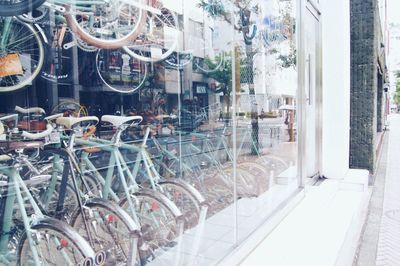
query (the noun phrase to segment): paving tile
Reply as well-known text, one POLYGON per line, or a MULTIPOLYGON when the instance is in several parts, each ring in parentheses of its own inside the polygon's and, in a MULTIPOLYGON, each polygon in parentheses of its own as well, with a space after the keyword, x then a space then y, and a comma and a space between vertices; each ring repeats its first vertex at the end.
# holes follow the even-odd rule
POLYGON ((389 140, 387 160, 387 165, 385 181, 384 199, 383 204, 382 218, 379 233, 379 238, 376 261, 376 265, 400 265, 400 186, 398 157, 400 157, 400 116, 393 116, 391 122, 391 129, 389 133, 389 140))

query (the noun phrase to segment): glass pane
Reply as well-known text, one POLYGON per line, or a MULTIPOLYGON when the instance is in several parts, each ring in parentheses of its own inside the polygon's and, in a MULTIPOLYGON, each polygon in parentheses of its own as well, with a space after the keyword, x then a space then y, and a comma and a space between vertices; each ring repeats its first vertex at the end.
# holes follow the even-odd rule
MULTIPOLYGON (((127 262, 130 252, 138 250, 137 259, 148 265, 215 265, 267 218, 298 187, 297 158, 297 78, 296 7, 295 0, 256 0, 248 1, 174 0, 130 1, 84 1, 66 7, 58 4, 41 6, 36 10, 18 17, 0 17, 0 154, 11 154, 23 167, 16 167, 0 156, 0 195, 10 177, 10 169, 17 170, 23 179, 43 180, 29 183, 34 198, 48 215, 72 224, 91 245, 95 252, 105 252, 123 264, 127 262), (116 237, 122 242, 136 227, 141 233, 135 247, 127 251, 122 244, 116 247, 110 224, 124 227, 116 237), (71 215, 78 206, 78 196, 85 205, 77 219, 71 215), (100 202, 108 207, 94 209, 92 202, 100 202), (32 136, 21 131, 42 134, 32 136), (101 230, 92 229, 101 224, 101 230), (35 178, 45 175, 45 180, 35 178)), ((11 237, 8 247, 16 249, 18 237, 11 237)), ((21 228, 17 226, 6 231, 19 233, 21 228)), ((22 219, 21 214, 14 209, 15 219, 22 219)), ((27 210, 29 217, 36 209, 30 206, 27 210)), ((36 217, 43 215, 36 210, 36 217)))
POLYGON ((297 118, 296 114, 297 106, 297 78, 296 59, 297 55, 296 46, 296 1, 286 1, 271 0, 267 1, 252 1, 253 6, 239 10, 239 19, 245 28, 237 39, 236 54, 238 65, 235 79, 241 82, 236 86, 236 112, 237 116, 236 129, 237 156, 236 181, 238 195, 241 199, 237 201, 238 237, 239 241, 247 236, 271 215, 278 205, 288 198, 298 186, 297 161, 297 118))

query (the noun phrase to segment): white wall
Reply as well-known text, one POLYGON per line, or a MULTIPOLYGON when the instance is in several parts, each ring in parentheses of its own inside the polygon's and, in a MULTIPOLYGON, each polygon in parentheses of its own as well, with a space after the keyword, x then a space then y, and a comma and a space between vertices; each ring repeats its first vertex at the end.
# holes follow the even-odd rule
POLYGON ((322 20, 323 68, 323 167, 322 174, 328 178, 344 178, 347 174, 349 162, 349 144, 350 122, 350 5, 349 0, 323 0, 322 7, 322 20))

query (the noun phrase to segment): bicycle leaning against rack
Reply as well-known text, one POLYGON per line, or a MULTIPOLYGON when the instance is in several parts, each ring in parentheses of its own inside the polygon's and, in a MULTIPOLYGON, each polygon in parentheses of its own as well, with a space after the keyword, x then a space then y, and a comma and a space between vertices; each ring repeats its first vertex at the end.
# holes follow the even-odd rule
MULTIPOLYGON (((4 150, 0 156, 0 172, 1 208, 2 216, 1 223, 0 248, 0 262, 7 264, 15 263, 19 265, 39 265, 48 264, 61 265, 65 263, 74 264, 84 263, 85 260, 93 260, 95 253, 88 243, 72 228, 66 224, 53 218, 45 216, 31 194, 26 184, 19 174, 20 165, 11 151, 6 153, 4 150), (13 218, 14 203, 16 200, 21 215, 21 220, 15 221, 13 218), (26 200, 33 212, 29 216, 26 206, 26 200)), ((19 143, 18 148, 19 149, 40 147, 41 143, 29 143, 19 143)), ((43 137, 51 133, 52 128, 48 127, 46 131, 36 134, 35 137, 43 137)), ((21 136, 26 136, 25 131, 21 136)))

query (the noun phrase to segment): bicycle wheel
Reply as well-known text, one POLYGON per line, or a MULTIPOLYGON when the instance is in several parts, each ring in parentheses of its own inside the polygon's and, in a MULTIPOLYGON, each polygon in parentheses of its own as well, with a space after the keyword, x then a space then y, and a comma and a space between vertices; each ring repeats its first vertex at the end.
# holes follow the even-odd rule
POLYGON ((133 57, 144 62, 156 62, 164 60, 172 54, 177 49, 179 38, 179 33, 177 16, 171 11, 163 7, 159 0, 158 3, 154 8, 161 10, 161 14, 157 15, 158 14, 149 13, 147 17, 146 25, 141 29, 141 33, 134 43, 123 47, 126 52, 133 57))
MULTIPOLYGON (((237 163, 237 167, 243 170, 248 172, 257 177, 265 177, 269 175, 269 173, 266 167, 260 162, 242 161, 244 162, 239 162, 237 163)), ((225 169, 233 167, 233 165, 230 161, 229 163, 225 163, 223 167, 225 169)))
POLYGON ((18 252, 18 261, 17 265, 35 265, 32 252, 32 248, 36 248, 39 259, 41 265, 76 265, 85 261, 85 259, 93 259, 95 257, 95 253, 88 243, 71 227, 69 225, 52 218, 43 218, 36 223, 31 227, 34 231, 30 232, 33 242, 33 247, 30 246, 27 236, 27 232, 24 232, 21 239, 18 252))
POLYGON ((17 18, 23 22, 30 23, 35 23, 40 21, 48 14, 49 10, 47 7, 42 6, 38 8, 29 12, 17 16, 17 18))
POLYGON ((200 216, 201 206, 205 201, 201 194, 194 187, 187 183, 181 180, 166 180, 158 183, 161 189, 161 192, 176 205, 183 214, 183 218, 185 222, 185 229, 191 228, 197 225, 200 216))
MULTIPOLYGON (((141 240, 139 246, 139 253, 142 266, 147 262, 155 259, 158 254, 161 255, 169 249, 177 245, 177 241, 179 237, 183 232, 183 226, 182 215, 178 208, 167 197, 156 191, 147 189, 143 189, 139 192, 131 194, 131 198, 134 203, 135 214, 131 214, 137 216, 141 229, 141 240)), ((119 203, 121 207, 131 213, 129 202, 126 198, 119 203)))
POLYGON ((275 176, 280 174, 281 173, 285 170, 289 168, 289 164, 283 159, 277 156, 271 155, 262 155, 255 161, 257 162, 265 167, 269 174, 272 170, 275 176))
POLYGON ((71 221, 72 227, 82 236, 87 240, 89 239, 89 233, 93 241, 94 246, 92 248, 97 252, 105 252, 107 265, 133 265, 129 262, 135 262, 135 265, 139 265, 139 257, 137 253, 138 247, 137 248, 138 232, 139 228, 128 214, 119 206, 109 201, 98 198, 97 199, 93 199, 84 204, 84 208, 77 210, 71 221), (85 217, 88 219, 89 231, 87 231, 84 223, 82 212, 85 211, 85 217))
MULTIPOLYGON (((39 176, 34 176, 29 178, 29 180, 24 181, 33 197, 40 206, 41 206, 48 216, 52 217, 59 216, 69 220, 70 217, 78 204, 76 194, 74 190, 71 185, 67 184, 65 197, 64 200, 64 206, 61 213, 56 213, 56 209, 59 198, 59 193, 61 185, 61 177, 58 177, 57 182, 56 180, 55 188, 52 194, 47 194, 51 180, 51 175, 41 175, 39 176)), ((16 204, 14 211, 13 217, 17 220, 22 220, 20 210, 16 204)), ((26 210, 29 216, 34 212, 30 205, 26 205, 26 210)))
POLYGON ((17 16, 31 11, 37 8, 42 5, 45 1, 46 0, 24 0, 16 1, 10 0, 0 1, 0 16, 4 17, 9 16, 17 16))
POLYGON ((186 65, 190 64, 193 60, 193 56, 192 52, 187 51, 187 52, 172 53, 169 57, 164 60, 166 66, 178 69, 183 69, 186 65))
POLYGON ((112 49, 116 49, 128 44, 137 38, 146 21, 146 16, 147 12, 137 6, 143 5, 143 0, 134 0, 135 4, 130 4, 126 1, 113 0, 111 1, 106 1, 89 6, 84 4, 75 4, 70 6, 66 6, 66 11, 65 15, 67 23, 73 32, 77 34, 82 41, 99 48, 112 49))
POLYGON ((217 174, 220 178, 224 178, 225 182, 229 183, 233 186, 234 185, 236 185, 237 189, 237 193, 239 197, 255 197, 259 195, 259 189, 260 189, 253 174, 243 169, 237 168, 236 171, 236 182, 234 179, 233 172, 234 168, 225 168, 222 173, 217 174))
POLYGON ((194 64, 194 69, 196 70, 197 69, 207 74, 208 73, 212 73, 221 69, 224 67, 225 57, 224 52, 211 48, 207 49, 205 49, 199 53, 203 57, 197 57, 193 60, 194 64))
POLYGON ((32 82, 40 72, 43 65, 44 57, 44 50, 39 31, 31 25, 21 22, 14 18, 0 18, 0 29, 2 29, 0 39, 0 92, 7 92, 19 89, 31 84, 32 82))
POLYGON ((45 46, 46 54, 44 65, 41 70, 40 77, 48 81, 56 83, 64 84, 68 84, 72 83, 74 74, 73 71, 73 49, 65 49, 65 46, 69 46, 71 43, 75 43, 74 36, 66 26, 56 25, 58 26, 53 27, 51 31, 49 30, 48 26, 46 26, 48 41, 48 45, 45 46))
POLYGON ((143 87, 147 78, 147 64, 141 62, 137 59, 131 57, 121 49, 115 50, 106 50, 102 49, 98 51, 96 58, 96 67, 98 75, 106 86, 112 90, 122 93, 132 93, 143 87))
POLYGON ((37 198, 40 202, 41 206, 45 208, 46 214, 52 217, 54 216, 61 217, 68 221, 75 209, 78 204, 77 194, 71 184, 67 184, 66 189, 63 208, 62 210, 62 214, 56 213, 57 206, 59 199, 59 194, 61 187, 61 177, 58 177, 55 186, 54 192, 46 199, 46 192, 49 187, 50 181, 42 184, 35 188, 30 188, 31 192, 37 195, 36 199, 37 198))

